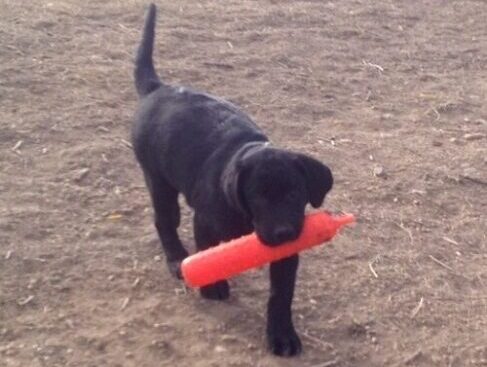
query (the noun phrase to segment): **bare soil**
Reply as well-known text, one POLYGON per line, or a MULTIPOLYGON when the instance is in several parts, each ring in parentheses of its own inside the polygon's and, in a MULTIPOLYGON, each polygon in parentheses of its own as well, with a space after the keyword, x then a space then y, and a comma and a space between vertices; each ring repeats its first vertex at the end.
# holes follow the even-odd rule
MULTIPOLYGON (((310 154, 332 166, 337 183, 325 207, 330 210, 357 213, 360 224, 340 235, 331 245, 303 253, 294 308, 296 325, 304 343, 304 353, 297 359, 271 357, 264 347, 264 316, 268 285, 266 268, 232 279, 232 299, 223 303, 207 302, 168 274, 152 222, 152 211, 146 189, 127 140, 136 100, 132 77, 132 62, 144 15, 145 1, 85 0, 0 1, 0 366, 234 366, 329 366, 487 366, 487 3, 482 0, 367 1, 363 0, 321 1, 249 0, 159 1, 156 60, 165 81, 189 85, 230 99, 251 114, 277 145, 310 154)), ((192 250, 191 212, 185 207, 181 235, 192 250)))

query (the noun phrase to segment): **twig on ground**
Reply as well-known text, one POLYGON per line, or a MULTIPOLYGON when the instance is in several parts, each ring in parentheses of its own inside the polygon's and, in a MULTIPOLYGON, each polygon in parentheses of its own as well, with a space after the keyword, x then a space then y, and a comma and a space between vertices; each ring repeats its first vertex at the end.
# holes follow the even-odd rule
POLYGON ((377 64, 371 63, 365 60, 362 60, 362 63, 367 66, 377 69, 380 73, 384 72, 384 68, 377 64))
POLYGON ((140 278, 138 277, 137 277, 132 284, 132 288, 138 287, 137 286, 140 282, 140 278))
POLYGON ((472 177, 468 175, 460 175, 460 178, 466 180, 482 185, 486 185, 487 187, 487 181, 485 181, 481 179, 474 177, 472 177))
POLYGON ((174 291, 177 295, 182 295, 180 294, 186 295, 188 293, 188 289, 184 284, 180 287, 182 288, 175 288, 174 291))
POLYGON ((414 317, 418 314, 424 303, 424 299, 422 296, 418 304, 414 309, 411 314, 411 318, 416 318, 414 317))
POLYGON ((22 300, 18 300, 18 305, 22 306, 26 305, 31 302, 34 298, 34 296, 33 295, 29 295, 28 297, 22 300))
POLYGON ((392 222, 395 224, 400 228, 405 231, 408 235, 410 239, 411 245, 414 244, 414 239, 411 230, 410 230, 404 226, 405 225, 401 222, 402 223, 392 222))
POLYGON ((435 113, 436 117, 436 119, 434 120, 438 121, 441 117, 440 113, 438 111, 435 107, 431 107, 426 113, 427 114, 429 114, 430 111, 433 111, 435 113))
POLYGON ((229 64, 221 63, 207 62, 203 62, 203 65, 210 67, 213 67, 226 70, 233 70, 234 68, 235 67, 229 64))
POLYGON ((370 261, 368 265, 369 265, 370 272, 371 271, 375 278, 378 278, 378 274, 376 272, 373 267, 373 263, 371 262, 370 261))
POLYGON ((132 144, 128 141, 125 139, 120 139, 120 140, 122 144, 123 145, 128 148, 131 149, 132 149, 132 144))
POLYGON ((123 30, 128 33, 136 34, 138 31, 138 30, 130 28, 129 28, 126 26, 120 23, 117 25, 123 30))
POLYGON ((458 242, 452 239, 445 236, 446 237, 442 237, 443 241, 444 239, 445 241, 458 246, 459 244, 458 242))
POLYGON ((432 255, 429 255, 429 256, 434 262, 448 270, 455 273, 454 269, 440 260, 436 258, 432 255))
POLYGON ((311 366, 312 367, 331 367, 336 365, 340 362, 339 361, 338 359, 334 359, 326 362, 311 366))
POLYGON ((326 350, 333 349, 333 345, 318 338, 311 335, 305 331, 305 332, 302 333, 303 336, 312 342, 313 342, 326 349, 326 350))
POLYGON ((415 361, 420 357, 421 357, 422 353, 421 349, 418 350, 410 356, 405 359, 404 360, 404 364, 407 365, 408 365, 415 361))
POLYGON ((123 301, 121 305, 120 310, 124 310, 126 308, 130 301, 130 297, 126 297, 123 301))
POLYGON ((471 278, 456 271, 451 267, 443 262, 432 255, 429 255, 430 259, 432 260, 439 265, 450 271, 451 273, 461 277, 469 281, 473 281, 474 279, 471 278))
POLYGON ((23 140, 19 140, 12 148, 13 151, 16 152, 20 152, 19 150, 23 143, 23 140))

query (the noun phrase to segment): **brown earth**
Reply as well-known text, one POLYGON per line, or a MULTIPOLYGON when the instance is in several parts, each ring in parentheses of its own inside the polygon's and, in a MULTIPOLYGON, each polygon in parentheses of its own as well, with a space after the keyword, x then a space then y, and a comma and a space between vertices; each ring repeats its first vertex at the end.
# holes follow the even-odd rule
MULTIPOLYGON (((241 105, 269 134, 276 145, 308 153, 331 165, 337 183, 326 205, 327 209, 357 213, 361 223, 338 237, 332 245, 303 253, 294 307, 296 323, 305 347, 302 357, 288 360, 271 356, 264 347, 264 316, 268 285, 266 270, 254 271, 234 279, 232 300, 222 303, 207 302, 168 275, 152 222, 152 212, 142 178, 127 141, 136 100, 132 78, 133 52, 139 40, 145 1, 48 0, 33 2, 0 0, 0 366, 335 366, 487 366, 487 30, 485 1, 400 0, 287 1, 251 0, 160 1, 156 61, 165 80, 196 87, 227 98, 241 105)), ((185 209, 181 235, 191 244, 190 211, 185 209)))

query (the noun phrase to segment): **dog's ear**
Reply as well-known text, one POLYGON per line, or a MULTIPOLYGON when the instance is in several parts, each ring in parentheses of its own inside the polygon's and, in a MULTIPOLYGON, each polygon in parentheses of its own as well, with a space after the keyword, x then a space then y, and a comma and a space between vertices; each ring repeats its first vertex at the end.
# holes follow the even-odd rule
POLYGON ((221 182, 223 191, 226 199, 230 206, 239 211, 243 214, 249 216, 250 212, 244 197, 243 188, 245 178, 249 176, 253 163, 260 152, 267 147, 268 143, 265 141, 257 141, 255 142, 247 143, 235 153, 222 174, 222 178, 221 182))
POLYGON ((242 191, 242 185, 245 168, 242 160, 238 159, 234 159, 224 171, 223 173, 221 182, 223 191, 225 198, 232 208, 236 209, 244 214, 247 214, 246 204, 245 204, 242 191))
POLYGON ((330 169, 325 165, 313 158, 304 155, 298 154, 298 165, 304 174, 306 182, 306 187, 308 194, 308 202, 315 208, 320 207, 323 203, 325 196, 331 189, 333 185, 333 177, 330 169))

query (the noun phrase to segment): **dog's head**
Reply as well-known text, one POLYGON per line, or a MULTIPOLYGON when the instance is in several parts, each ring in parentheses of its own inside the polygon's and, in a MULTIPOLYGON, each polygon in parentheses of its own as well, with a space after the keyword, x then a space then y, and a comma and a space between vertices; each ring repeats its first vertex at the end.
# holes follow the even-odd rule
POLYGON ((325 197, 332 187, 333 179, 330 169, 320 162, 308 156, 268 147, 258 147, 249 150, 235 159, 230 170, 224 175, 223 186, 226 197, 230 204, 250 217, 259 238, 267 245, 272 246, 296 239, 301 233, 307 202, 316 208, 322 205, 325 197))

